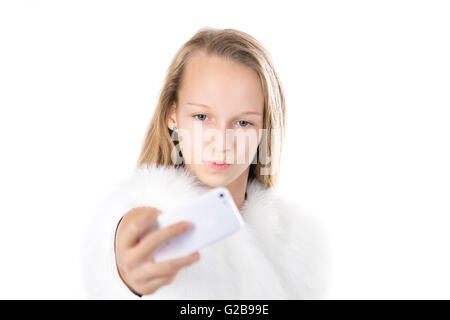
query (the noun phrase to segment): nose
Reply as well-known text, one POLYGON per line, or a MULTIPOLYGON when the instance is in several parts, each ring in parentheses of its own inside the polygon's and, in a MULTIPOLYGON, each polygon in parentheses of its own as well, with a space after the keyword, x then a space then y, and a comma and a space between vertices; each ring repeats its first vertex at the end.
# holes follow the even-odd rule
POLYGON ((233 133, 231 129, 224 127, 216 129, 216 134, 214 134, 213 139, 213 145, 214 151, 217 157, 221 160, 225 160, 227 153, 231 152, 233 149, 234 140, 233 137, 233 133))

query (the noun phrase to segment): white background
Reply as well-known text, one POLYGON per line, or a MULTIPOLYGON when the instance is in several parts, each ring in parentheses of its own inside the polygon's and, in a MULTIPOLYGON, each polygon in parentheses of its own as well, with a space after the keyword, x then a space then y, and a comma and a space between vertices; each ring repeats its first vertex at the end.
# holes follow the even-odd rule
POLYGON ((167 68, 176 50, 201 27, 234 28, 247 32, 259 40, 270 52, 285 89, 288 115, 287 139, 281 174, 281 186, 286 193, 321 218, 330 240, 333 263, 329 297, 335 299, 450 298, 450 217, 450 13, 448 1, 220 1, 147 1, 0 1, 0 298, 84 299, 81 277, 82 237, 87 223, 110 186, 133 169, 167 68))

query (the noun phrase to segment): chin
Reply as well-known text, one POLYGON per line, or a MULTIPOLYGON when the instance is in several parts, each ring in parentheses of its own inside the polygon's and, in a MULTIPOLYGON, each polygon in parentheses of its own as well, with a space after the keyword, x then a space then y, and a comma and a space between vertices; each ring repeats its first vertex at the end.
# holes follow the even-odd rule
POLYGON ((235 175, 233 171, 229 170, 231 167, 224 171, 220 172, 215 172, 211 170, 211 169, 207 167, 200 166, 194 169, 195 174, 201 182, 208 186, 213 187, 225 186, 231 183, 235 179, 235 175))
POLYGON ((218 174, 204 172, 197 177, 205 184, 211 187, 214 187, 225 186, 229 184, 233 181, 228 175, 218 174))

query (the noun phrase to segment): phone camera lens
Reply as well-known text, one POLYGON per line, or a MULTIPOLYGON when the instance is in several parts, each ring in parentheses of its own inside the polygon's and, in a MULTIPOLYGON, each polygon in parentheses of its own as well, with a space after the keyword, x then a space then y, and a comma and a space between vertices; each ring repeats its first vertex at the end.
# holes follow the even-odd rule
POLYGON ((222 193, 220 193, 220 197, 223 198, 224 196, 224 194, 222 193))

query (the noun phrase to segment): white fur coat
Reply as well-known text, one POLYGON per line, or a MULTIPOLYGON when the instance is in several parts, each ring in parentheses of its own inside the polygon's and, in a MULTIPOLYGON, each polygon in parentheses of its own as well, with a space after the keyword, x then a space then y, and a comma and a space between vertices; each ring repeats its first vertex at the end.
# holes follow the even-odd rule
POLYGON ((87 297, 95 299, 325 299, 329 275, 328 246, 320 225, 313 215, 306 213, 297 205, 283 197, 277 188, 266 188, 257 178, 247 184, 247 199, 240 211, 244 221, 244 228, 229 237, 200 250, 201 257, 199 261, 180 270, 173 283, 162 287, 154 293, 140 298, 131 292, 122 281, 116 269, 114 250, 114 238, 116 227, 121 217, 133 207, 148 206, 160 209, 163 213, 184 203, 209 190, 184 168, 179 168, 151 165, 137 168, 129 177, 118 182, 99 207, 98 213, 93 220, 85 238, 84 277, 87 297))

